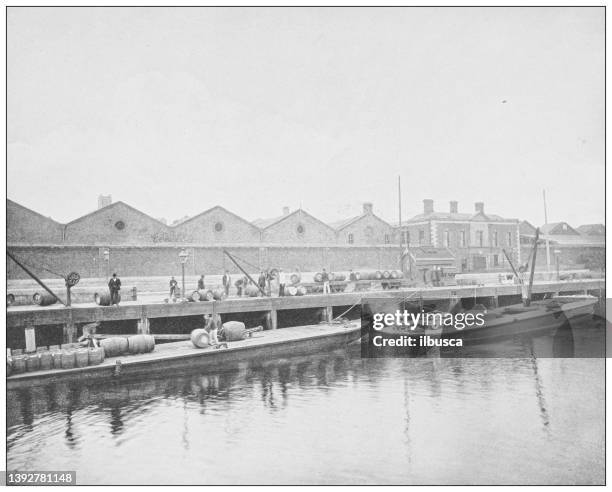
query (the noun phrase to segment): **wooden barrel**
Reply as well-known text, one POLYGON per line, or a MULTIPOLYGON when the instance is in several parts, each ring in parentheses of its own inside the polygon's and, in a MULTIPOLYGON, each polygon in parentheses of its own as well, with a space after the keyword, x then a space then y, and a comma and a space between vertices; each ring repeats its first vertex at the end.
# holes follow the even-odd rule
POLYGON ((51 353, 53 361, 53 368, 56 369, 60 369, 62 366, 61 358, 62 354, 61 350, 52 350, 51 353))
POLYGON ((26 368, 27 372, 29 372, 36 371, 40 369, 40 358, 38 353, 33 353, 26 356, 26 368))
POLYGON ((196 290, 192 292, 192 293, 188 298, 189 300, 193 302, 197 302, 200 301, 200 291, 196 290))
POLYGON ((392 270, 390 273, 390 278, 393 279, 397 279, 398 277, 398 272, 396 270, 392 270))
POLYGON ((81 348, 83 349, 77 349, 75 352, 75 363, 76 367, 82 368, 83 367, 87 367, 89 362, 89 350, 85 348, 81 348))
POLYGON ((386 270, 382 272, 382 277, 383 279, 387 279, 391 278, 391 273, 388 271, 386 270))
POLYGON ((291 273, 290 280, 291 284, 298 284, 301 280, 301 274, 297 273, 293 273, 292 275, 291 273))
POLYGON ((225 336, 225 341, 234 341, 243 340, 245 336, 245 332, 246 328, 244 323, 236 321, 230 321, 223 324, 223 332, 225 336))
POLYGON ((95 348, 89 348, 88 353, 88 365, 97 365, 103 362, 105 357, 104 349, 101 347, 97 347, 95 348))
POLYGON ((7 295, 7 306, 9 306, 15 303, 15 298, 14 294, 10 293, 8 294, 7 295))
POLYGON ((191 341, 195 347, 200 348, 205 348, 209 346, 209 342, 210 338, 209 335, 205 329, 194 329, 190 335, 191 341))
MULTIPOLYGON (((111 303, 110 293, 97 293, 97 291, 94 295, 94 300, 97 305, 104 306, 109 306, 111 303)), ((121 300, 121 295, 117 293, 117 302, 118 304, 121 300)))
POLYGON ((208 289, 203 289, 198 291, 200 296, 200 301, 211 301, 214 299, 213 295, 212 290, 208 289))
POLYGON ((212 292, 214 300, 221 300, 225 297, 225 293, 224 289, 220 288, 217 288, 212 291, 212 292))
POLYGON ((42 293, 36 292, 32 297, 34 304, 41 306, 44 306, 51 305, 57 302, 57 299, 53 296, 47 293, 42 293))
POLYGON ((316 272, 314 276, 314 281, 317 282, 322 282, 323 280, 322 273, 320 272, 316 272))
POLYGON ((245 290, 246 295, 250 297, 256 297, 258 296, 260 292, 258 288, 254 285, 251 284, 246 287, 245 290))
POLYGON ((61 365, 62 369, 71 369, 75 367, 76 363, 76 352, 71 349, 62 349, 61 354, 61 365))
POLYGON ((130 354, 135 354, 146 353, 150 352, 154 349, 155 343, 153 335, 145 335, 141 334, 128 337, 128 350, 130 354))
POLYGON ((297 295, 297 287, 293 286, 287 286, 285 289, 285 295, 289 296, 293 296, 297 295))
POLYGON ((360 272, 354 272, 354 276, 357 281, 362 279, 362 276, 360 272))
POLYGON ((7 357, 6 368, 6 373, 7 377, 11 376, 11 375, 13 371, 13 360, 11 356, 7 357))
POLYGON ((51 352, 49 351, 44 351, 39 354, 40 358, 40 369, 43 370, 49 370, 53 368, 54 367, 53 362, 53 356, 51 352))
POLYGON ((332 280, 335 281, 345 281, 346 279, 346 275, 342 273, 332 273, 333 277, 332 280))
POLYGON ((106 358, 118 356, 124 354, 128 352, 128 340, 123 337, 110 337, 112 338, 103 339, 100 344, 100 345, 104 350, 106 358))
POLYGON ((304 286, 300 286, 297 288, 297 292, 296 295, 298 296, 302 296, 307 294, 307 288, 304 286))
POLYGON ((28 356, 22 355, 17 355, 12 357, 12 362, 13 372, 17 374, 26 372, 26 357, 28 356))
POLYGON ((373 279, 378 280, 382 279, 383 274, 382 273, 381 271, 375 271, 373 275, 373 279))

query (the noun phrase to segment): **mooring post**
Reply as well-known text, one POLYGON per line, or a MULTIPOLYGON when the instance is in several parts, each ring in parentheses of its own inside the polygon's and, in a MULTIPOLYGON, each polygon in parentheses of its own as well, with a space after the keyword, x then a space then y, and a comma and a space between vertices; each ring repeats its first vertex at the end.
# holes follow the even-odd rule
POLYGON ((150 334, 150 324, 148 318, 144 315, 137 323, 137 332, 140 334, 150 334))
POLYGON ((34 326, 27 326, 25 329, 25 351, 28 353, 32 352, 36 352, 36 341, 35 330, 34 326))
POLYGON ((77 329, 76 330, 76 325, 73 321, 69 321, 64 324, 63 333, 63 343, 73 343, 76 337, 77 329))
POLYGON ((147 314, 146 306, 142 306, 141 314, 141 318, 140 319, 137 323, 137 332, 140 334, 150 334, 150 324, 148 319, 147 314))
POLYGON ((270 323, 269 329, 274 330, 276 330, 278 326, 277 317, 277 310, 275 309, 271 309, 269 313, 269 317, 270 323))
POLYGON ((331 306, 326 306, 325 309, 325 319, 327 322, 331 322, 333 319, 333 307, 331 306))

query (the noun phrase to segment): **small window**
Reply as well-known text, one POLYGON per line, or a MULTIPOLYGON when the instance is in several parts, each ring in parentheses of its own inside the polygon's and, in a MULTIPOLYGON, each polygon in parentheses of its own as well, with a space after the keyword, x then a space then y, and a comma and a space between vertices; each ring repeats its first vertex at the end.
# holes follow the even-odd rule
POLYGON ((484 236, 483 235, 483 231, 477 231, 477 242, 479 246, 479 247, 483 247, 483 240, 484 236))
POLYGON ((450 232, 451 231, 447 230, 445 232, 445 245, 447 248, 450 247, 450 232))
POLYGON ((466 234, 464 230, 460 231, 460 239, 461 247, 465 247, 466 245, 466 234))
POLYGON ((562 229, 565 231, 567 231, 567 224, 564 223, 562 226, 562 229))
POLYGON ((298 235, 303 235, 305 231, 304 225, 300 224, 297 227, 297 231, 298 235))
POLYGON ((512 246, 512 232, 508 232, 507 235, 507 244, 508 246, 512 246))
POLYGON ((390 238, 389 234, 385 234, 384 238, 385 242, 385 244, 389 244, 390 242, 390 238))
POLYGON ((115 227, 116 229, 121 231, 125 229, 125 223, 122 221, 118 221, 115 223, 115 227))
POLYGON ((348 236, 348 242, 349 244, 353 244, 354 242, 354 237, 353 233, 349 233, 348 236))
POLYGON ((498 232, 496 231, 494 231, 493 236, 494 247, 498 247, 498 232))
POLYGON ((224 226, 222 222, 216 222, 214 226, 215 231, 217 232, 221 232, 224 230, 224 226))

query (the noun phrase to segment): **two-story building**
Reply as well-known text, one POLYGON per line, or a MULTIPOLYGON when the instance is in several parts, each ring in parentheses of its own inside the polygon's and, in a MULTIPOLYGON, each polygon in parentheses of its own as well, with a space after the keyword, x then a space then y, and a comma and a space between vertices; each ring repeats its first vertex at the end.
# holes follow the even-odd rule
POLYGON ((509 268, 504 253, 504 249, 513 262, 520 263, 520 244, 519 221, 513 218, 503 218, 498 215, 485 213, 484 202, 476 202, 474 213, 460 213, 457 201, 450 201, 448 212, 434 211, 434 201, 426 198, 423 202, 423 212, 402 223, 402 229, 404 244, 408 244, 409 249, 424 246, 449 250, 455 255, 457 271, 477 271, 509 268))

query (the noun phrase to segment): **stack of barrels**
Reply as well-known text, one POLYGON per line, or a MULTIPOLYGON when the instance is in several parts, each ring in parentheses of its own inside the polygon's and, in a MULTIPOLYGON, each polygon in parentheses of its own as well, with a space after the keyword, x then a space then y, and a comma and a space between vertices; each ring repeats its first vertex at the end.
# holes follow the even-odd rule
POLYGON ((78 344, 63 344, 61 348, 59 346, 39 347, 36 352, 24 354, 19 351, 14 351, 12 356, 7 358, 7 375, 38 371, 45 371, 55 369, 69 369, 86 367, 92 365, 97 365, 103 362, 105 357, 104 351, 101 347, 93 348, 86 348, 82 347, 78 344))
POLYGON ((214 289, 206 289, 196 290, 192 292, 190 296, 187 297, 188 301, 192 302, 205 301, 221 300, 225 298, 225 293, 224 289, 220 288, 214 289))
POLYGON ((155 340, 153 335, 134 335, 127 337, 113 337, 107 338, 101 341, 100 346, 104 351, 105 357, 114 357, 126 354, 134 354, 147 353, 153 351, 155 347, 155 340))

